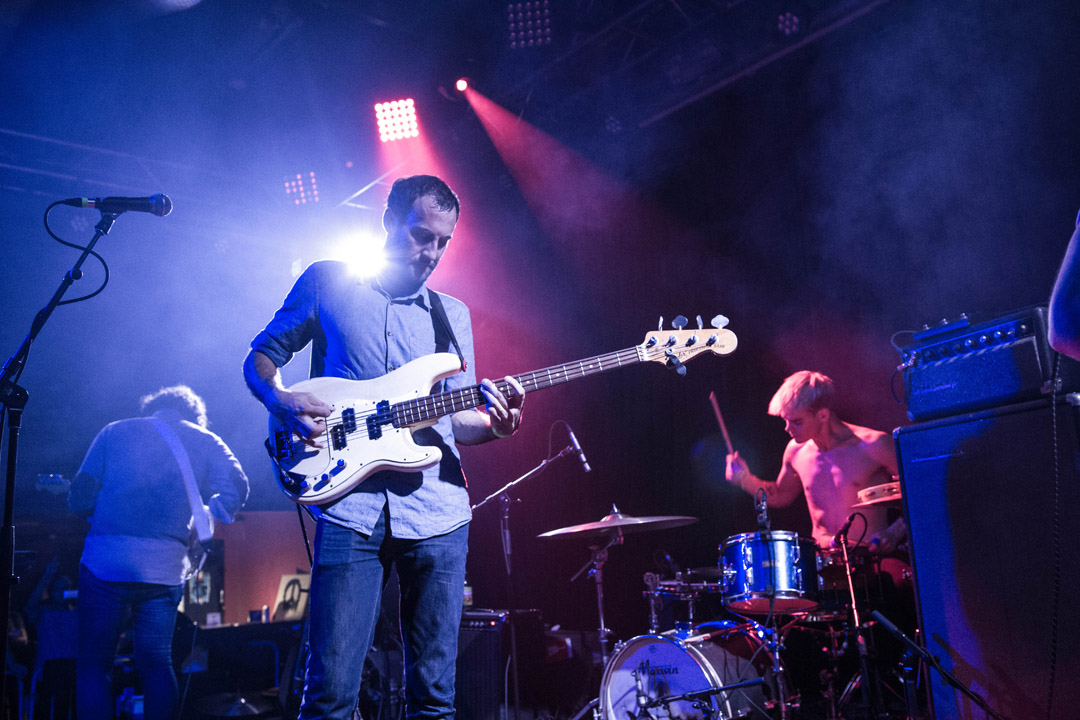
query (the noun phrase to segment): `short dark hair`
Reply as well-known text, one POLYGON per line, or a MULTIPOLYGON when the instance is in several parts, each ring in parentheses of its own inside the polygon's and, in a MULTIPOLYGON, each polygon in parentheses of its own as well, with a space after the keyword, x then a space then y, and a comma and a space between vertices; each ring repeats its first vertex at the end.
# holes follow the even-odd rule
POLYGON ((430 196, 434 199, 436 207, 443 211, 454 210, 456 214, 460 216, 460 205, 458 197, 442 179, 431 175, 416 175, 397 179, 392 186, 387 201, 387 207, 399 222, 404 221, 416 200, 425 196, 430 196))
POLYGON ((173 410, 180 414, 182 418, 199 425, 204 428, 208 426, 208 421, 205 401, 189 387, 184 384, 175 386, 163 387, 153 393, 143 396, 140 400, 140 409, 146 416, 161 410, 173 410))

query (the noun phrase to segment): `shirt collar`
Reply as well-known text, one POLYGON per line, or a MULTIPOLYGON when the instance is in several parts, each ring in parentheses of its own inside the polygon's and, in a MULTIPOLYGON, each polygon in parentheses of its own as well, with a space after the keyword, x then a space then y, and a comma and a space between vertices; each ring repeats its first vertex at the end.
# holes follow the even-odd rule
POLYGON ((428 297, 429 290, 427 288, 425 283, 417 292, 410 295, 399 297, 393 297, 383 289, 377 278, 372 278, 368 281, 374 290, 388 299, 391 303, 403 305, 415 304, 427 311, 430 311, 430 301, 428 297))

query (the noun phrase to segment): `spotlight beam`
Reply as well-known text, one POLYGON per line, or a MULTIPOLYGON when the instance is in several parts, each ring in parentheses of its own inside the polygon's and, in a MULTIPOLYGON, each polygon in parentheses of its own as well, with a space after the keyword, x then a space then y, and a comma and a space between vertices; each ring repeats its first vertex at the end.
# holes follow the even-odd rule
POLYGON ((358 197, 377 185, 390 175, 394 173, 406 163, 403 161, 378 177, 362 188, 351 195, 340 203, 338 207, 347 206, 363 209, 374 209, 372 207, 350 202, 354 199, 358 197))

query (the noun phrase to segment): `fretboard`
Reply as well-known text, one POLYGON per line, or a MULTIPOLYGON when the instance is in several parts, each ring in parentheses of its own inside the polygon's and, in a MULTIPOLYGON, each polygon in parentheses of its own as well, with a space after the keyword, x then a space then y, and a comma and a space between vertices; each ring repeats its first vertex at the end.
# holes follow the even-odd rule
MULTIPOLYGON (((641 350, 638 346, 623 350, 530 372, 514 377, 527 393, 551 387, 609 370, 642 362, 641 350)), ((394 404, 391 408, 394 427, 404 427, 430 421, 449 414, 485 405, 487 400, 478 384, 469 387, 431 395, 394 404)), ((514 392, 505 380, 499 380, 494 383, 503 394, 508 396, 514 392)))

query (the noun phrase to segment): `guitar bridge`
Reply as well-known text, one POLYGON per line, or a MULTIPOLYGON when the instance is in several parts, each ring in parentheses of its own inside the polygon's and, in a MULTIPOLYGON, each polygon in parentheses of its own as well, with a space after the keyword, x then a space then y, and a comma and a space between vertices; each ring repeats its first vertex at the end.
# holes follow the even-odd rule
POLYGON ((292 440, 292 432, 283 427, 275 430, 272 439, 267 439, 266 444, 267 451, 273 459, 279 462, 287 461, 292 459, 294 455, 294 446, 292 440))

